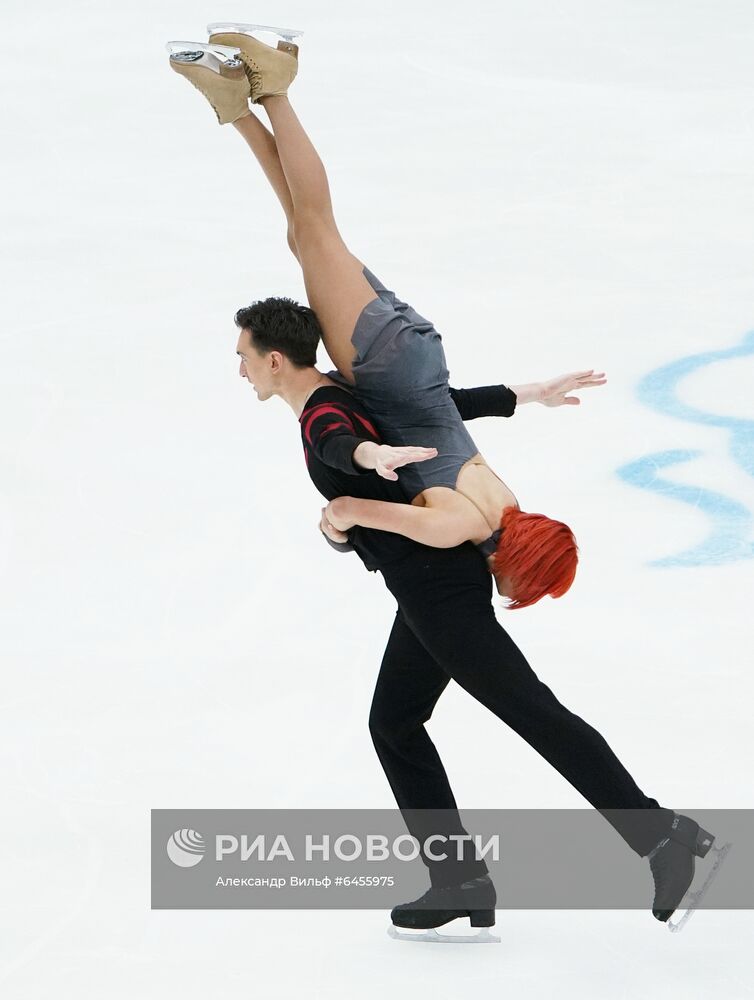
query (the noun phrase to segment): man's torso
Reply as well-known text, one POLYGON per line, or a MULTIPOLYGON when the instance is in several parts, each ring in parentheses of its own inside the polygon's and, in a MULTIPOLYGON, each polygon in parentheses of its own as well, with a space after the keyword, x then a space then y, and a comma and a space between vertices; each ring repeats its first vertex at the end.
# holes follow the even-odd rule
MULTIPOLYGON (((351 426, 359 437, 381 443, 380 430, 371 415, 352 393, 339 387, 328 384, 317 388, 308 399, 300 418, 303 448, 309 476, 320 494, 329 501, 343 495, 382 501, 406 503, 407 499, 398 481, 387 480, 372 470, 352 475, 326 464, 317 454, 317 431, 324 435, 329 427, 337 431, 342 422, 351 426)), ((348 533, 350 541, 368 569, 372 570, 414 552, 422 552, 426 547, 395 533, 355 526, 348 533)))

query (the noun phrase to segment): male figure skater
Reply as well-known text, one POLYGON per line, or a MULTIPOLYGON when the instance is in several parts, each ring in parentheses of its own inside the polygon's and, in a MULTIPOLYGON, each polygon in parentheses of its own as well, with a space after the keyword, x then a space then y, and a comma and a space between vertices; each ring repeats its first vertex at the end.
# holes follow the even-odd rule
MULTIPOLYGON (((451 677, 514 729, 596 807, 640 856, 648 856, 655 881, 654 917, 666 922, 693 880, 695 856, 705 857, 714 839, 693 820, 663 808, 639 788, 599 733, 563 706, 537 676, 493 615, 489 567, 470 541, 454 547, 434 547, 366 527, 352 532, 353 547, 378 567, 399 606, 380 671, 369 723, 377 751, 401 809, 457 809, 444 769, 423 725, 451 677)), ((253 150, 283 204, 289 224, 289 244, 302 265, 308 295, 315 311, 283 299, 269 299, 238 311, 240 374, 253 383, 260 400, 279 394, 299 417, 309 473, 327 499, 348 495, 405 505, 393 470, 428 458, 413 446, 394 447, 382 443, 371 415, 351 391, 335 385, 314 366, 320 332, 330 330, 326 343, 342 346, 342 333, 376 297, 362 265, 345 247, 335 226, 324 168, 284 94, 296 71, 279 57, 296 60, 295 46, 281 42, 277 50, 265 45, 242 30, 220 38, 238 47, 231 59, 197 42, 172 65, 207 95, 221 122, 232 121, 253 150), (248 99, 264 105, 273 127, 274 137, 249 110, 248 99), (238 60, 245 66, 246 84, 236 72, 238 60)), ((430 869, 431 889, 419 900, 395 908, 391 917, 400 926, 435 927, 462 915, 481 925, 494 923, 494 892, 483 861, 465 856, 462 869, 430 869), (442 881, 452 871, 452 883, 442 881)), ((347 370, 351 357, 332 358, 347 370)))

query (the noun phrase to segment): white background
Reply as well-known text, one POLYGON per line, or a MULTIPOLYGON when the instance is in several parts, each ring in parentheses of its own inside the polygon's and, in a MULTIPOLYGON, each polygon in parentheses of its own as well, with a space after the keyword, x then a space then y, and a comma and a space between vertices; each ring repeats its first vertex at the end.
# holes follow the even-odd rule
MULTIPOLYGON (((169 38, 203 40, 206 21, 237 18, 304 29, 299 70, 290 98, 326 162, 340 230, 356 255, 441 330, 454 386, 536 380, 580 368, 606 370, 609 384, 583 392, 581 408, 522 407, 513 419, 471 424, 478 446, 526 508, 569 522, 581 547, 578 578, 566 598, 498 616, 558 698, 600 730, 645 791, 673 809, 751 807, 751 562, 665 570, 647 564, 705 538, 706 514, 623 483, 615 469, 651 451, 693 447, 704 454, 669 477, 721 492, 754 510, 754 482, 729 459, 727 431, 664 418, 636 401, 636 384, 645 373, 680 356, 734 346, 752 325, 753 12, 750 3, 670 0, 464 3, 397 2, 210 6, 193 2, 69 3, 5 3, 1 69, 4 108, 0 457, 2 864, 0 982, 7 997, 403 997, 509 993, 518 997, 751 997, 751 913, 705 910, 676 936, 652 918, 649 865, 646 911, 497 912, 501 946, 441 948, 390 941, 387 912, 152 912, 149 908, 149 808, 391 807, 394 803, 366 729, 370 698, 395 605, 378 575, 328 548, 316 529, 321 502, 305 472, 297 420, 280 399, 262 406, 236 371, 234 310, 258 297, 305 294, 274 195, 241 139, 170 69, 162 46, 169 38)), ((584 807, 587 803, 521 739, 452 684, 429 724, 462 807, 584 807)), ((682 383, 683 399, 706 410, 751 419, 752 358, 710 366, 682 383)))

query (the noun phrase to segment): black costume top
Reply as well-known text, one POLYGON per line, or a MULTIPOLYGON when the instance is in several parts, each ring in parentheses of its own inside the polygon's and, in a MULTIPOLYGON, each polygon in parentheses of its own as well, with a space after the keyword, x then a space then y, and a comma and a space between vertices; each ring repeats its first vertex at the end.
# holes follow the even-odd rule
MULTIPOLYGON (((353 393, 332 385, 318 387, 309 397, 299 419, 305 458, 310 478, 321 495, 329 501, 341 496, 351 496, 366 499, 408 503, 399 482, 385 479, 374 470, 363 469, 353 462, 353 451, 364 441, 391 444, 382 441, 379 429, 368 412, 353 393)), ((427 547, 396 533, 355 526, 348 531, 349 543, 338 544, 325 537, 332 546, 345 551, 354 549, 370 571, 374 571, 414 549, 427 547)), ((516 394, 505 385, 449 390, 463 420, 492 415, 510 416, 515 412, 516 394)))

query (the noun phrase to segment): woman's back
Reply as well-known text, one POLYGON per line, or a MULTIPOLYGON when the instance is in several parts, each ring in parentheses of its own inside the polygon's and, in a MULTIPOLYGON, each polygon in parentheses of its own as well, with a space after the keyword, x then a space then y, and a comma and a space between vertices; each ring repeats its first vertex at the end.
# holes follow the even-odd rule
POLYGON ((455 490, 445 487, 432 487, 423 491, 413 499, 412 504, 451 511, 468 525, 468 539, 477 545, 484 541, 499 528, 503 509, 509 506, 519 507, 516 497, 503 481, 492 470, 481 455, 477 454, 466 462, 459 472, 455 490))

